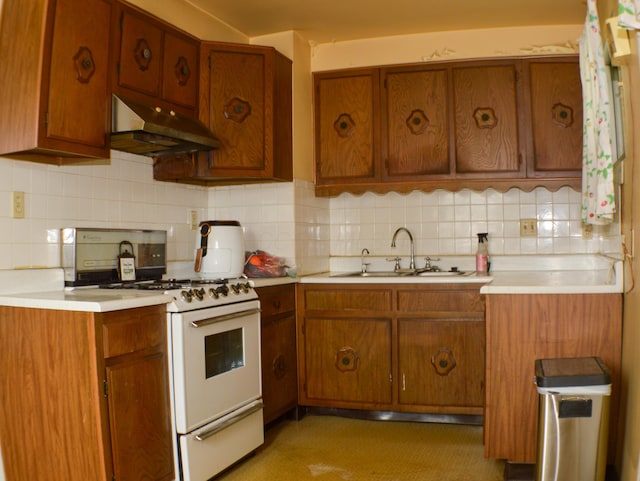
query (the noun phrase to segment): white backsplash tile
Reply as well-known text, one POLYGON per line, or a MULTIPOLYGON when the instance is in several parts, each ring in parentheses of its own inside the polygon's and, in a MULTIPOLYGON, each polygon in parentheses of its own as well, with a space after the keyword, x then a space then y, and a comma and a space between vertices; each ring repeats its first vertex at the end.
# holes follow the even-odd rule
POLYGON ((583 239, 580 218, 580 194, 566 187, 552 193, 540 187, 529 193, 513 189, 503 193, 490 189, 480 192, 465 190, 454 193, 444 191, 355 195, 343 194, 333 198, 316 198, 313 183, 302 181, 211 188, 153 181, 152 159, 113 151, 111 160, 103 165, 55 166, 0 158, 0 207, 0 269, 31 267, 59 267, 59 240, 53 233, 67 226, 162 229, 168 232, 168 261, 173 262, 193 261, 197 232, 189 228, 189 212, 195 209, 199 220, 222 218, 239 220, 245 229, 247 250, 261 249, 284 258, 302 274, 328 270, 330 256, 358 256, 364 247, 377 256, 404 255, 408 247, 399 237, 397 249, 390 248, 392 233, 400 226, 408 227, 414 235, 416 255, 471 255, 475 250, 477 232, 489 232, 490 252, 497 255, 548 254, 575 254, 619 251, 619 224, 594 228, 592 240, 583 239), (13 220, 10 215, 10 193, 22 190, 25 194, 26 218, 13 220), (519 219, 524 216, 538 219, 539 238, 519 238, 519 219))

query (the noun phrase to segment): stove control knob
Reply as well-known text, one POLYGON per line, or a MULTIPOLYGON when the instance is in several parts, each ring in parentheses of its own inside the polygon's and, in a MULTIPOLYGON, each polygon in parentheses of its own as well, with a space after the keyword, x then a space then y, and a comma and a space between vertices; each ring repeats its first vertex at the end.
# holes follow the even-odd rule
POLYGON ((244 293, 248 293, 251 287, 249 283, 247 282, 245 283, 240 285, 244 293))
POLYGON ((231 285, 231 287, 233 291, 236 295, 240 293, 240 285, 239 283, 237 284, 231 285))
POLYGON ((208 292, 210 297, 215 298, 213 299, 217 299, 219 298, 219 294, 217 290, 214 288, 210 288, 208 292))
POLYGON ((184 301, 188 303, 192 302, 193 298, 193 296, 191 290, 184 290, 182 291, 181 292, 181 296, 184 301))
POLYGON ((194 290, 194 293, 198 300, 201 301, 204 299, 205 294, 205 290, 202 288, 194 290))
POLYGON ((229 289, 227 285, 223 285, 219 287, 216 290, 218 293, 225 297, 228 295, 229 291, 229 289))

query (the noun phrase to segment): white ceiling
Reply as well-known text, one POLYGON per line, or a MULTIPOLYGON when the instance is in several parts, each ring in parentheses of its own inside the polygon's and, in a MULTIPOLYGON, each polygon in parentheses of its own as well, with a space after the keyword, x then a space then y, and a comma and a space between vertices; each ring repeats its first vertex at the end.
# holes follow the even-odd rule
POLYGON ((583 24, 586 13, 586 0, 328 0, 187 0, 192 4, 206 11, 249 37, 253 37, 290 30, 299 31, 307 40, 319 43, 437 31, 472 29, 497 28, 513 26, 583 24))

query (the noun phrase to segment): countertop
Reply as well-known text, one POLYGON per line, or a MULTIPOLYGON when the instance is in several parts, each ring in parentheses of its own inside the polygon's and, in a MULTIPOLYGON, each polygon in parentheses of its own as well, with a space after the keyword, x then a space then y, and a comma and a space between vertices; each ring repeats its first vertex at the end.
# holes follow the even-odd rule
POLYGON ((77 311, 94 312, 105 312, 171 303, 172 298, 162 293, 136 290, 116 290, 93 288, 71 290, 65 289, 50 291, 10 294, 0 296, 0 305, 7 306, 77 311))
MULTIPOLYGON (((482 294, 571 294, 594 293, 623 293, 623 268, 622 261, 605 255, 551 255, 547 256, 493 256, 490 275, 476 275, 433 277, 405 276, 387 277, 341 277, 340 273, 359 272, 361 257, 335 259, 331 264, 331 271, 302 277, 299 282, 303 283, 370 284, 382 284, 416 283, 425 284, 450 283, 478 283, 482 294)), ((443 257, 438 260, 438 265, 446 271, 454 266, 463 271, 473 270, 474 257, 443 257)), ((371 264, 369 271, 382 270, 376 259, 366 258, 371 264)), ((383 263, 381 268, 388 268, 388 264, 383 263)))
MULTIPOLYGON (((337 272, 358 272, 360 268, 360 257, 336 259, 331 261, 331 271, 294 278, 250 278, 256 288, 290 283, 381 284, 416 283, 425 284, 454 283, 476 283, 483 294, 570 294, 593 293, 623 293, 623 266, 622 261, 603 255, 532 256, 492 257, 492 272, 486 276, 474 274, 449 277, 424 277, 414 276, 382 277, 335 277, 337 272)), ((65 288, 62 269, 28 269, 26 270, 0 271, 0 305, 21 307, 96 312, 104 312, 170 303, 171 297, 155 291, 125 290, 109 290, 93 288, 65 288)), ((473 269, 473 257, 440 258, 438 264, 444 271, 454 266, 465 272, 473 269)), ((388 268, 388 264, 383 261, 382 268, 388 268)), ((377 270, 374 262, 370 271, 377 270)))
MULTIPOLYGON (((129 289, 101 289, 94 287, 65 288, 62 269, 23 269, 25 270, 0 271, 0 305, 6 306, 91 312, 105 312, 171 303, 172 297, 157 291, 149 291, 129 289)), ((279 278, 250 279, 256 287, 293 283, 297 282, 296 278, 283 277, 279 278)))

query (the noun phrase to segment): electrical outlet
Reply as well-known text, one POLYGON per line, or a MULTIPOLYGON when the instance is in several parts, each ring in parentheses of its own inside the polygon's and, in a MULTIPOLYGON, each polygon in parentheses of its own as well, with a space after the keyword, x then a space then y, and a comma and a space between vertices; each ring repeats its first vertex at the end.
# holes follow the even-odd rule
POLYGON ((520 237, 533 237, 537 236, 537 219, 520 219, 520 237))
POLYGON ((11 205, 11 216, 14 218, 25 218, 25 209, 24 192, 15 191, 12 192, 11 205))
POLYGON ((190 228, 192 230, 197 230, 198 228, 198 215, 197 210, 191 210, 189 214, 189 218, 190 228))

